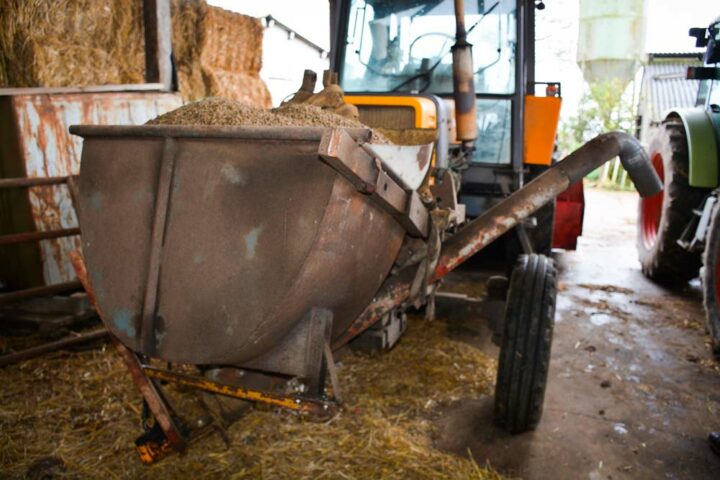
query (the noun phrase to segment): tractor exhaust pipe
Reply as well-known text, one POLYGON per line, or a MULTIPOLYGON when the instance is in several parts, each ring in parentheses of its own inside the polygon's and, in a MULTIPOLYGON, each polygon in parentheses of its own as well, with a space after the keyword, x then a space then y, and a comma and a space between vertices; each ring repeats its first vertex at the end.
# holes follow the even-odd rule
MULTIPOLYGON (((525 219, 596 168, 617 156, 642 197, 653 196, 663 190, 663 185, 648 159, 646 152, 635 138, 623 132, 613 132, 600 135, 591 140, 517 191, 472 221, 453 236, 443 243, 441 253, 432 280, 437 281, 525 219)), ((390 310, 408 300, 416 268, 406 268, 397 275, 389 278, 377 293, 373 301, 356 320, 344 335, 333 344, 333 348, 338 348, 372 325, 390 310)))
POLYGON ((477 134, 476 108, 474 82, 474 71, 472 55, 472 45, 467 42, 467 33, 465 28, 464 9, 464 0, 454 0, 456 27, 456 43, 451 47, 453 62, 453 95, 455 106, 456 128, 457 138, 462 144, 463 151, 473 150, 477 134))

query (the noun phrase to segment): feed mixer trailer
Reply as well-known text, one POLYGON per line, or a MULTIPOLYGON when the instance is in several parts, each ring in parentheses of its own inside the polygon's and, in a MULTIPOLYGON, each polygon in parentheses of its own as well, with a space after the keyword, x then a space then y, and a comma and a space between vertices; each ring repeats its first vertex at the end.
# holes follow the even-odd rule
MULTIPOLYGON (((342 400, 333 355, 352 340, 372 333, 399 336, 406 308, 429 305, 439 280, 604 162, 618 155, 641 195, 654 195, 663 187, 638 142, 622 132, 598 136, 471 221, 465 221, 453 175, 433 165, 434 144, 406 146, 374 142, 372 130, 340 128, 147 125, 142 126, 73 126, 70 132, 84 138, 80 176, 75 198, 82 234, 83 258, 76 256, 73 262, 145 401, 156 427, 136 442, 143 461, 151 463, 170 450, 184 451, 190 437, 163 391, 163 382, 173 382, 231 398, 263 403, 315 415, 334 415, 342 400)), ((555 274, 551 259, 536 254, 520 256, 510 279, 496 390, 495 419, 512 433, 534 429, 541 415, 551 345, 555 298, 555 274)), ((470 150, 473 133, 465 111, 457 110, 458 136, 470 150)), ((462 104, 467 70, 456 72, 456 103, 462 104)), ((455 61, 472 69, 472 62, 455 50, 455 61)), ((458 14, 458 33, 464 27, 458 14)))

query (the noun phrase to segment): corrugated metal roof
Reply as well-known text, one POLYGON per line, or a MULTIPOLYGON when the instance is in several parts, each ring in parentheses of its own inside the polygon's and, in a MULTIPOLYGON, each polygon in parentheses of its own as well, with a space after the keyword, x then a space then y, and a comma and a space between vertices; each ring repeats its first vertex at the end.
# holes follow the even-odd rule
POLYGON ((641 93, 644 105, 643 112, 649 116, 651 121, 662 121, 664 113, 673 108, 685 108, 694 106, 696 99, 699 85, 699 81, 686 79, 687 66, 701 66, 702 62, 696 53, 676 54, 650 53, 643 75, 643 89, 641 93))

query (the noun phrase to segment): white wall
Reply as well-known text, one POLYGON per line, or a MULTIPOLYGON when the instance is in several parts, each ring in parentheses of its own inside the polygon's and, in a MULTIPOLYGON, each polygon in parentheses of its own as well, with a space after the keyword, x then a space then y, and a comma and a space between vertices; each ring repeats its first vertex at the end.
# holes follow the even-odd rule
MULTIPOLYGON (((327 57, 323 59, 316 49, 297 39, 289 39, 287 31, 276 26, 272 26, 265 29, 263 44, 263 67, 261 71, 261 76, 266 83, 272 95, 273 105, 278 105, 288 95, 297 91, 301 83, 304 70, 309 69, 314 70, 318 75, 317 87, 321 87, 322 72, 329 67, 329 61, 327 57)), ((278 19, 284 22, 282 18, 278 19)))

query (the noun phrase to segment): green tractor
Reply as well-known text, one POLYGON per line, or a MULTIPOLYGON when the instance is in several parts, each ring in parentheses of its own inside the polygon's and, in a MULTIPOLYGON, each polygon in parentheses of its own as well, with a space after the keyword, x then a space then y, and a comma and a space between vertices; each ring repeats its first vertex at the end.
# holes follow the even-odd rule
POLYGON ((702 284, 707 325, 712 338, 713 353, 720 358, 720 206, 718 201, 720 152, 720 58, 720 16, 708 28, 691 28, 689 34, 696 39, 696 46, 706 48, 703 67, 688 67, 687 78, 701 80, 695 108, 672 110, 665 118, 648 148, 651 162, 664 183, 664 191, 654 196, 642 199, 639 205, 637 246, 643 273, 656 282, 671 286, 683 285, 700 274, 702 284))

